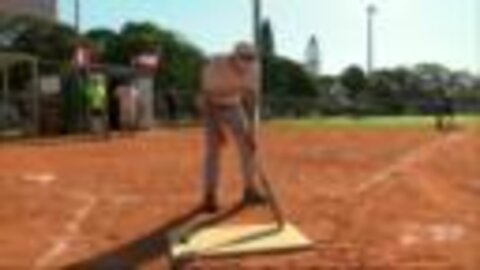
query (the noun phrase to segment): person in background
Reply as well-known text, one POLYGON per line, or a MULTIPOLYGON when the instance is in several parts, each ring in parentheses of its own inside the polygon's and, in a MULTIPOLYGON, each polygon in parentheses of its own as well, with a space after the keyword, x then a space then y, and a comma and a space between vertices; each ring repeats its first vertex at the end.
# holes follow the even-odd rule
POLYGON ((133 131, 137 128, 138 124, 138 109, 139 105, 138 103, 139 95, 138 91, 134 85, 128 80, 124 80, 123 82, 118 85, 115 91, 115 95, 118 101, 119 106, 120 122, 120 129, 128 131, 133 131))
POLYGON ((178 97, 177 90, 174 88, 168 88, 163 94, 163 98, 167 115, 167 117, 168 121, 172 123, 173 122, 177 120, 178 116, 178 97))
POLYGON ((102 134, 108 136, 107 106, 107 96, 106 83, 104 77, 101 75, 97 74, 89 77, 87 83, 86 92, 89 115, 89 124, 91 131, 95 134, 102 134))
POLYGON ((455 115, 454 108, 453 99, 445 89, 441 89, 438 94, 436 102, 436 129, 440 131, 449 131, 454 128, 454 119, 455 115))
POLYGON ((242 42, 237 44, 233 54, 215 57, 206 63, 203 69, 201 78, 202 82, 202 87, 198 102, 203 116, 205 131, 205 150, 203 180, 204 189, 203 200, 201 208, 204 212, 213 213, 218 210, 217 197, 217 191, 219 171, 219 158, 221 146, 225 140, 225 130, 230 131, 236 143, 240 155, 242 174, 244 182, 243 203, 248 204, 265 204, 265 197, 258 190, 254 182, 254 163, 255 143, 253 131, 253 124, 247 116, 246 108, 252 108, 258 91, 257 82, 258 59, 254 47, 246 43, 242 42))

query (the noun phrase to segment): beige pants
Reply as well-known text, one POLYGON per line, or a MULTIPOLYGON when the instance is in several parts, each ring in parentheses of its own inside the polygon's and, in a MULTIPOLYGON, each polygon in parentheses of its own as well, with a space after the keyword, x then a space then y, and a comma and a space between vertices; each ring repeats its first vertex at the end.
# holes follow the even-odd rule
POLYGON ((206 195, 214 195, 217 189, 219 172, 220 144, 218 138, 218 134, 222 132, 221 128, 224 127, 232 134, 236 143, 240 158, 242 174, 246 187, 253 187, 254 169, 254 150, 252 146, 252 139, 247 125, 247 121, 245 113, 241 106, 216 106, 213 110, 204 117, 205 133, 205 145, 204 172, 203 179, 206 195))

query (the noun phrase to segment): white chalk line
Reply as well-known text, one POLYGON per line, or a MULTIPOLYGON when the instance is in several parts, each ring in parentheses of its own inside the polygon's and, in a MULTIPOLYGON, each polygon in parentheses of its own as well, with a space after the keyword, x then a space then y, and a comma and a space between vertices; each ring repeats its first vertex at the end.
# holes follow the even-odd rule
MULTIPOLYGON (((56 239, 51 247, 44 253, 35 260, 34 267, 38 269, 46 268, 57 258, 66 252, 71 245, 71 242, 79 235, 82 225, 92 213, 94 209, 99 203, 101 198, 85 192, 75 191, 67 192, 70 196, 84 202, 74 213, 73 217, 65 226, 65 233, 58 237, 56 239)), ((144 197, 137 195, 113 195, 107 196, 106 194, 104 200, 113 204, 131 204, 140 203, 144 197)))
POLYGON ((376 186, 389 180, 391 180, 395 173, 399 172, 411 166, 426 157, 430 154, 434 152, 437 148, 443 144, 447 143, 451 143, 462 139, 466 134, 463 132, 440 137, 433 141, 425 144, 408 152, 399 159, 386 167, 382 170, 376 173, 370 178, 371 180, 365 182, 358 186, 353 192, 356 195, 360 195, 365 193, 371 190, 376 186))
POLYGON ((58 180, 58 176, 53 173, 47 172, 49 173, 29 173, 22 175, 21 179, 27 182, 37 183, 38 184, 42 185, 47 186, 57 180, 58 180))
MULTIPOLYGON (((71 245, 71 243, 79 234, 81 229, 81 225, 85 222, 101 199, 107 203, 118 205, 133 204, 138 204, 142 202, 145 197, 135 194, 102 194, 95 196, 89 193, 75 190, 63 190, 62 193, 69 195, 70 198, 78 199, 79 201, 84 202, 74 213, 73 217, 64 227, 64 233, 56 238, 51 246, 34 261, 34 268, 39 269, 47 268, 54 260, 66 252, 71 245)), ((19 177, 12 176, 13 178, 19 179, 27 183, 39 185, 45 188, 53 187, 50 185, 60 179, 56 174, 48 172, 42 173, 25 173, 19 177)))
POLYGON ((77 197, 85 202, 83 205, 74 212, 74 217, 66 224, 65 229, 65 233, 60 236, 55 240, 53 245, 43 254, 39 258, 35 260, 34 267, 37 268, 44 268, 48 266, 51 262, 62 254, 68 249, 73 239, 79 234, 81 226, 83 223, 93 211, 93 210, 97 204, 98 200, 95 196, 87 193, 82 193, 77 192, 73 193, 73 197, 77 197))

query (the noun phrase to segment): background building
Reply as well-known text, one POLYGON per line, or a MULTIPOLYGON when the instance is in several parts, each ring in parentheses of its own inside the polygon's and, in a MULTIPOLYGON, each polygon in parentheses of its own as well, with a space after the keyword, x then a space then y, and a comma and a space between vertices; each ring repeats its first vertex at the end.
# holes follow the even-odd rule
POLYGON ((39 16, 47 18, 55 19, 57 14, 57 0, 0 0, 0 13, 8 14, 23 15, 30 15, 39 16))
POLYGON ((306 60, 305 63, 305 68, 307 72, 314 76, 320 75, 321 71, 321 54, 319 45, 316 37, 312 35, 309 40, 306 48, 305 55, 306 60))

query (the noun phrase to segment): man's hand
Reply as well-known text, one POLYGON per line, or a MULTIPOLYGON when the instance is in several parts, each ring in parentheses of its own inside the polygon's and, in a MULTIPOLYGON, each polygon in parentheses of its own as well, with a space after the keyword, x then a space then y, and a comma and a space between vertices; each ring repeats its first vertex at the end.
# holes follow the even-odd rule
POLYGON ((216 131, 214 135, 215 137, 215 141, 221 146, 225 145, 227 139, 226 136, 225 132, 222 127, 219 119, 218 118, 217 113, 213 107, 213 106, 204 95, 199 95, 196 99, 196 105, 201 117, 209 118, 213 121, 217 122, 218 129, 216 131))
POLYGON ((255 134, 252 132, 248 132, 246 135, 246 139, 248 147, 254 152, 258 151, 257 150, 257 144, 255 134))

